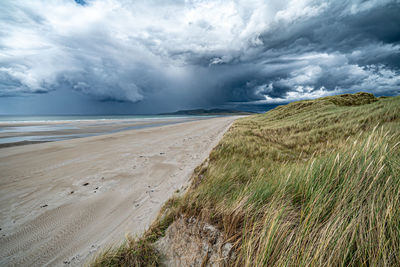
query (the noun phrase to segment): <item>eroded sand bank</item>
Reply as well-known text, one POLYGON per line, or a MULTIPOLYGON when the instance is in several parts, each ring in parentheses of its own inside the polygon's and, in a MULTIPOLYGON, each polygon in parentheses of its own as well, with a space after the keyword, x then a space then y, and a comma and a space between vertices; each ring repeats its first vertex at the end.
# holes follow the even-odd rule
POLYGON ((6 148, 0 150, 0 255, 0 265, 36 266, 51 265, 81 265, 98 250, 116 242, 123 240, 126 233, 140 234, 154 219, 163 203, 177 190, 186 184, 194 168, 202 162, 232 123, 236 117, 223 117, 158 127, 111 134, 64 141, 6 148))

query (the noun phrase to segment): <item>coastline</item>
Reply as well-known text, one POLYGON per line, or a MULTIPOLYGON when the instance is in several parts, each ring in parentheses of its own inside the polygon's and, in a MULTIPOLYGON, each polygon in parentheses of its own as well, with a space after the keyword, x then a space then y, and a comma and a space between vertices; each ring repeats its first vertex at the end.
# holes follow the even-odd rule
POLYGON ((167 116, 153 117, 149 116, 145 118, 127 119, 110 119, 88 120, 65 120, 41 121, 0 121, 0 148, 47 142, 66 140, 85 137, 101 135, 114 133, 129 130, 163 126, 178 123, 207 119, 211 117, 192 116, 168 117, 167 116))

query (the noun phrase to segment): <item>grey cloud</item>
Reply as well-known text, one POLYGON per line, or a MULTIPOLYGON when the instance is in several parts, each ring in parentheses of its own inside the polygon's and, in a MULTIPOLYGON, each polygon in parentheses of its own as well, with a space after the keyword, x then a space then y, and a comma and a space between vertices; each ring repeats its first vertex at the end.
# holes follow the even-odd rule
POLYGON ((72 90, 100 101, 114 101, 135 103, 136 107, 146 109, 143 105, 170 108, 174 107, 232 105, 239 102, 246 106, 259 104, 284 102, 344 92, 367 91, 378 94, 399 94, 400 48, 400 1, 377 0, 363 1, 359 0, 335 1, 301 0, 284 2, 276 0, 268 1, 135 1, 101 0, 75 1, 4 1, 1 5, 0 29, 0 96, 20 96, 62 90, 72 90))

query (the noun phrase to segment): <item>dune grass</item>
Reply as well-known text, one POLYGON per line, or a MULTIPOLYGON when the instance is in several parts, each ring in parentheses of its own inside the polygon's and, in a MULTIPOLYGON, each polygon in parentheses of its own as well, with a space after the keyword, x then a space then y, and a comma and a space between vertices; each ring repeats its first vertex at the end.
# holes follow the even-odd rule
MULTIPOLYGON (((192 186, 184 196, 175 201, 164 230, 175 216, 194 216, 218 227, 225 235, 228 241, 235 244, 237 266, 399 266, 400 259, 400 97, 376 98, 372 94, 361 93, 353 95, 344 95, 297 102, 276 108, 264 114, 251 116, 237 120, 210 155, 208 162, 197 168, 193 176, 192 186)), ((171 207, 171 202, 165 206, 171 207)))

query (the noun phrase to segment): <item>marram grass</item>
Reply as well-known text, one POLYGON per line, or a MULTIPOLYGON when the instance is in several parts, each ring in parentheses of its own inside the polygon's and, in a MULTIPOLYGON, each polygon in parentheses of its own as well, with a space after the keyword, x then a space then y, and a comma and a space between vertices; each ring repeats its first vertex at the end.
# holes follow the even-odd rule
POLYGON ((400 176, 398 144, 388 145, 392 137, 381 129, 361 141, 348 141, 334 153, 317 158, 312 158, 305 164, 295 164, 278 176, 279 182, 273 194, 266 202, 269 206, 264 206, 262 215, 253 219, 251 214, 243 235, 241 246, 243 258, 241 263, 247 266, 261 265, 300 266, 391 266, 400 264, 400 176))
MULTIPOLYGON (((291 103, 263 114, 251 116, 237 120, 210 155, 208 162, 197 168, 193 176, 192 186, 184 196, 166 204, 169 219, 177 216, 195 216, 217 226, 224 233, 228 241, 234 243, 237 256, 233 265, 240 266, 400 266, 400 97, 376 98, 370 94, 360 93, 353 95, 344 95, 291 103)), ((151 229, 147 234, 154 232, 157 238, 163 234, 151 229)), ((150 247, 156 238, 146 240, 150 247)), ((172 218, 161 227, 165 230, 172 218)), ((126 246, 123 254, 133 250, 126 246)), ((160 216, 159 222, 166 217, 160 216)))

